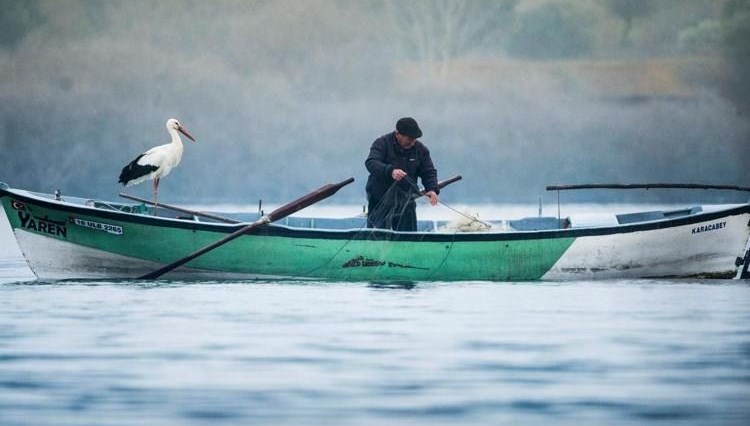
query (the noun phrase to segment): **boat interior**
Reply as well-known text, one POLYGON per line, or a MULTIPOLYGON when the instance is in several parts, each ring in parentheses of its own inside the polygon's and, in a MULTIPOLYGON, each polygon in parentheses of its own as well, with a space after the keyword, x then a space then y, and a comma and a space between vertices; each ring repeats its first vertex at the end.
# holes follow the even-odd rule
MULTIPOLYGON (((618 214, 594 222, 568 217, 542 216, 503 220, 473 220, 469 217, 458 220, 418 220, 418 232, 508 232, 549 230, 598 226, 613 226, 664 220, 694 215, 704 212, 703 206, 689 207, 665 210, 652 210, 639 212, 618 214)), ((153 215, 154 211, 152 206, 143 202, 127 203, 63 196, 58 193, 52 194, 14 190, 31 196, 106 210, 112 210, 130 214, 153 215)), ((276 221, 273 225, 307 229, 327 229, 336 230, 359 229, 366 227, 366 219, 364 215, 340 218, 307 217, 292 215, 276 221)), ((224 221, 185 212, 176 211, 160 205, 157 212, 159 217, 182 220, 215 223, 232 221, 238 223, 249 223, 261 218, 261 212, 210 212, 202 211, 198 213, 207 213, 229 219, 224 221)))

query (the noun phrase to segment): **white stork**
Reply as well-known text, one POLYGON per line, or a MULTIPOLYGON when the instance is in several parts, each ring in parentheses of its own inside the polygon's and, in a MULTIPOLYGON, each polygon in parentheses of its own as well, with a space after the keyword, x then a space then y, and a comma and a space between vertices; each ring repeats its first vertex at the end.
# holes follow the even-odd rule
POLYGON ((166 122, 166 126, 171 138, 172 142, 152 148, 140 155, 122 169, 118 182, 126 186, 130 186, 138 184, 149 179, 153 179, 154 215, 156 213, 159 181, 181 162, 183 151, 183 145, 180 137, 178 131, 183 134, 195 143, 195 139, 181 125, 177 119, 172 118, 166 122))

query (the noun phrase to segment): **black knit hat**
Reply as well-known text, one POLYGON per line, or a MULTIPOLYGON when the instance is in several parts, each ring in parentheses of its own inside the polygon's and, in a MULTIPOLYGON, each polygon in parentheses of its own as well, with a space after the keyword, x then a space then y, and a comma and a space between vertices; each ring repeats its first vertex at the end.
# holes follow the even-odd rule
POLYGON ((410 117, 405 117, 398 120, 396 124, 396 129, 399 133, 404 135, 415 139, 421 137, 423 133, 422 132, 417 123, 416 120, 410 117))

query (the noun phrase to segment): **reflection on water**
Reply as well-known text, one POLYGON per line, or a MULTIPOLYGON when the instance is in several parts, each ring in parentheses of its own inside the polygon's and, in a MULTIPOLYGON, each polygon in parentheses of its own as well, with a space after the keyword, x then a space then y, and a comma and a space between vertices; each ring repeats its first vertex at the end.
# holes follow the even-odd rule
POLYGON ((417 285, 417 283, 413 281, 386 281, 380 282, 374 281, 367 284, 368 288, 379 289, 395 289, 410 290, 414 289, 417 285))

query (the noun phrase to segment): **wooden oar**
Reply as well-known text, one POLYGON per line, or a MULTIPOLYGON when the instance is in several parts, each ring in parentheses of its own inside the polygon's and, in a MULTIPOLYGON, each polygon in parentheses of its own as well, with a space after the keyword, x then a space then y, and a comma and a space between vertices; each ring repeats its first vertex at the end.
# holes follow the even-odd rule
POLYGON ((155 279, 176 268, 204 254, 260 227, 283 218, 315 203, 329 197, 334 194, 342 187, 354 181, 353 177, 346 180, 335 184, 328 184, 308 194, 278 208, 266 215, 246 226, 213 243, 198 250, 187 256, 169 264, 157 270, 142 276, 138 279, 155 279))
MULTIPOLYGON (((189 214, 203 217, 227 223, 241 223, 241 221, 236 220, 209 213, 191 210, 163 203, 159 203, 158 206, 166 209, 189 214)), ((154 206, 156 204, 152 201, 148 200, 124 193, 119 194, 120 197, 140 202, 154 206)))
MULTIPOLYGON (((441 189, 448 185, 453 183, 462 179, 462 175, 457 175, 448 179, 442 180, 444 181, 439 181, 437 185, 439 189, 441 189)), ((413 196, 414 200, 415 199, 425 195, 427 191, 428 190, 420 190, 415 194, 413 196)))
POLYGON ((592 189, 705 189, 728 190, 733 190, 737 191, 750 192, 750 187, 745 187, 729 185, 685 184, 655 183, 651 184, 591 184, 569 185, 550 185, 545 188, 549 191, 592 189))

